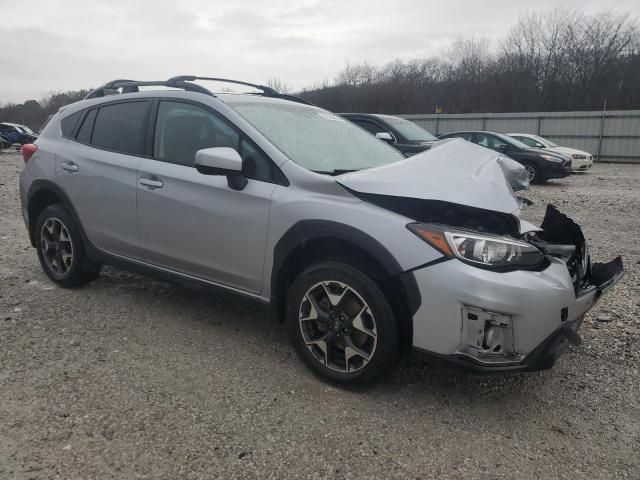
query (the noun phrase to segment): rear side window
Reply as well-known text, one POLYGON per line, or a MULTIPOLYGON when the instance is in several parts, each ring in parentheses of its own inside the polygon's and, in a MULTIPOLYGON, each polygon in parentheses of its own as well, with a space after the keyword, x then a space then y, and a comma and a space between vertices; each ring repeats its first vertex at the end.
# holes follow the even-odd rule
POLYGON ((97 110, 93 109, 88 112, 77 134, 76 139, 81 142, 89 144, 91 141, 91 136, 96 115, 97 110))
POLYGON ((359 120, 353 120, 353 122, 362 128, 363 128, 374 135, 381 132, 382 132, 386 131, 375 123, 370 121, 357 119, 359 120))
POLYGON ((95 120, 91 144, 96 147, 128 154, 138 155, 143 153, 146 130, 146 120, 149 102, 145 101, 140 102, 126 102, 107 105, 100 107, 95 120))
POLYGON ((66 138, 70 138, 77 123, 81 116, 82 112, 77 112, 73 114, 66 117, 61 120, 61 128, 62 136, 66 138))
POLYGON ((472 141, 472 134, 470 133, 454 133, 456 134, 446 135, 445 134, 444 138, 461 138, 468 141, 472 141))

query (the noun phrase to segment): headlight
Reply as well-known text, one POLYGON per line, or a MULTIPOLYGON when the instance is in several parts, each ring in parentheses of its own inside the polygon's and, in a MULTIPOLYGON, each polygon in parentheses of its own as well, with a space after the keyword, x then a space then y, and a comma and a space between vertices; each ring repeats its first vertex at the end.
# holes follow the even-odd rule
POLYGON ((535 247, 531 244, 506 237, 482 234, 453 229, 445 226, 419 223, 407 224, 407 228, 430 245, 449 258, 457 258, 466 263, 479 267, 499 270, 516 269, 530 269, 540 266, 544 260, 544 255, 535 247))
POLYGON ((558 157, 542 154, 540 154, 541 157, 546 160, 551 162, 558 163, 563 163, 563 159, 562 159, 558 157))
POLYGON ((586 155, 582 154, 572 154, 572 158, 574 159, 578 159, 583 160, 587 158, 586 155))

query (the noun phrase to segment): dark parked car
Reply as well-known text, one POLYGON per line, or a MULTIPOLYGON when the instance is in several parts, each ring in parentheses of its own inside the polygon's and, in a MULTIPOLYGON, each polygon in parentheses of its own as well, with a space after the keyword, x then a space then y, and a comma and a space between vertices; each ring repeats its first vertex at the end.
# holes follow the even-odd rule
POLYGON ((32 143, 39 137, 27 126, 6 122, 0 123, 0 134, 4 139, 12 144, 18 144, 22 145, 32 143))
POLYGON ((571 160, 563 155, 546 150, 531 147, 511 137, 497 132, 479 131, 462 131, 441 135, 439 139, 454 138, 462 138, 476 144, 501 152, 522 164, 528 171, 530 183, 538 183, 550 179, 567 177, 571 171, 571 160))
POLYGON ((398 117, 386 115, 372 114, 348 113, 338 114, 347 119, 381 139, 387 142, 406 156, 410 156, 430 149, 432 144, 439 140, 434 135, 411 121, 398 117))
POLYGON ((0 150, 2 149, 9 148, 11 145, 11 143, 3 137, 1 136, 0 136, 0 150))

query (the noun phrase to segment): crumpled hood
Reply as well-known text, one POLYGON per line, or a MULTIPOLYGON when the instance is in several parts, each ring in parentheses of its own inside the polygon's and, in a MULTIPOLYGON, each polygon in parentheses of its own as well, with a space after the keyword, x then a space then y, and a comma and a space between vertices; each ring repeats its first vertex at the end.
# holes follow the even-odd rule
POLYGON ((436 200, 506 213, 513 213, 519 210, 520 205, 511 185, 520 190, 528 187, 528 179, 525 169, 515 161, 496 152, 461 139, 454 139, 434 143, 431 149, 398 162, 378 167, 341 175, 334 177, 338 183, 355 192, 430 200, 436 200))

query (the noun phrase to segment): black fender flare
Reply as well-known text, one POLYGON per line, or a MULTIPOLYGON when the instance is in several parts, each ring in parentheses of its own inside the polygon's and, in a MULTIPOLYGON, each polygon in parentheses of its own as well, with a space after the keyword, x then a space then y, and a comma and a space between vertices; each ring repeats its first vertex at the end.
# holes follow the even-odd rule
POLYGON ((271 300, 273 305, 278 305, 278 290, 279 280, 286 259, 296 248, 313 239, 328 238, 343 240, 353 244, 370 254, 382 267, 389 276, 399 280, 403 289, 407 306, 412 317, 421 305, 421 295, 413 272, 404 272, 397 260, 380 242, 368 234, 354 227, 341 223, 328 220, 302 220, 293 225, 280 239, 274 247, 273 265, 271 273, 271 300))
POLYGON ((61 187, 50 180, 42 179, 38 179, 32 182, 27 195, 27 210, 29 213, 28 221, 29 235, 32 246, 35 247, 35 234, 34 229, 37 218, 31 218, 30 206, 34 197, 40 192, 47 191, 52 193, 59 198, 72 217, 80 232, 88 258, 93 259, 101 256, 97 250, 89 240, 74 207, 65 191, 61 187))

